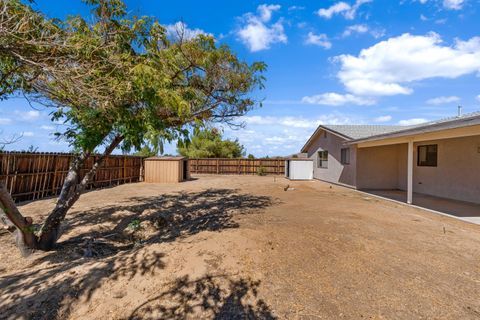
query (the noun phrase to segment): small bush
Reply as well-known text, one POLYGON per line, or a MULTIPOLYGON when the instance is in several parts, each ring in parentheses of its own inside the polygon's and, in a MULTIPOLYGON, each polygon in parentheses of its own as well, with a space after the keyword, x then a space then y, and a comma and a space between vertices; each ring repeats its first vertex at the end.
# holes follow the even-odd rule
POLYGON ((257 175, 262 176, 266 176, 267 174, 266 168, 262 166, 261 166, 259 167, 258 167, 257 171, 257 175))
POLYGON ((140 226, 140 221, 137 219, 136 219, 132 221, 128 224, 127 228, 133 231, 136 231, 140 229, 141 225, 140 226))

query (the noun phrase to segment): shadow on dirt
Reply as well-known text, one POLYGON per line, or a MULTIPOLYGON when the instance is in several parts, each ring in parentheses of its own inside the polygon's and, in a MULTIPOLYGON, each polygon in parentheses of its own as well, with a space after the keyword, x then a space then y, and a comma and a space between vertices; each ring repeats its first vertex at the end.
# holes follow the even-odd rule
MULTIPOLYGON (((30 268, 0 278, 0 311, 0 318, 13 319, 21 318, 34 319, 63 319, 68 317, 73 303, 77 301, 89 301, 94 291, 106 281, 114 281, 121 278, 131 279, 138 275, 153 275, 165 267, 162 253, 143 251, 144 246, 153 243, 172 241, 204 231, 218 231, 239 226, 236 217, 247 214, 258 213, 274 203, 270 197, 242 194, 230 189, 211 189, 202 192, 170 194, 151 197, 133 197, 115 205, 73 213, 65 224, 65 233, 81 227, 84 232, 59 243, 55 251, 43 253, 33 257, 30 268), (41 264, 42 268, 34 267, 41 264)), ((225 284, 228 289, 223 289, 211 277, 194 281, 179 279, 171 290, 161 295, 173 299, 170 306, 157 305, 155 301, 147 301, 132 314, 132 319, 139 319, 139 313, 148 318, 149 310, 166 319, 183 319, 192 313, 193 304, 201 305, 202 311, 211 313, 216 319, 255 318, 256 314, 269 314, 269 308, 261 301, 246 302, 240 301, 247 295, 254 300, 258 284, 244 280, 231 281, 225 284), (188 303, 179 303, 187 299, 188 303)))
POLYGON ((168 290, 144 302, 134 310, 128 319, 132 320, 149 319, 179 319, 191 318, 195 316, 204 319, 217 319, 221 320, 238 319, 275 319, 275 317, 267 304, 262 300, 257 298, 260 282, 256 281, 241 279, 237 280, 232 279, 227 276, 223 275, 221 276, 207 276, 196 280, 192 280, 187 276, 178 279, 172 284, 168 290))

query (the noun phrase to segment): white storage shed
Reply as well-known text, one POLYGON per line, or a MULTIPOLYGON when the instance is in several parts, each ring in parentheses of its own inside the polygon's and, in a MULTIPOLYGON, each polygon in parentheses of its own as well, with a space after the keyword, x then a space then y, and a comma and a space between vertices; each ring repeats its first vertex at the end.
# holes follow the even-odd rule
POLYGON ((291 180, 313 180, 313 160, 308 158, 290 158, 285 160, 285 177, 291 180))

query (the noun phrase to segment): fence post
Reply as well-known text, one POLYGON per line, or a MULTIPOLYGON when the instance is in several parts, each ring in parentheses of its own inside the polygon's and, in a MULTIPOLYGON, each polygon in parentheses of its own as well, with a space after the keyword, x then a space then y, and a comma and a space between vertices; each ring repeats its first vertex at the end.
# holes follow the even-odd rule
POLYGON ((144 182, 145 178, 144 180, 144 162, 145 158, 141 158, 139 173, 139 182, 144 182))
POLYGON ((216 160, 217 174, 219 174, 219 159, 217 158, 216 160))
POLYGON ((58 155, 54 155, 54 162, 53 166, 54 171, 53 176, 51 188, 53 196, 54 195, 56 195, 56 185, 57 175, 58 167, 57 169, 58 161, 58 155))
POLYGON ((126 161, 127 163, 126 158, 126 156, 124 156, 123 159, 123 180, 122 178, 123 183, 126 183, 126 161))

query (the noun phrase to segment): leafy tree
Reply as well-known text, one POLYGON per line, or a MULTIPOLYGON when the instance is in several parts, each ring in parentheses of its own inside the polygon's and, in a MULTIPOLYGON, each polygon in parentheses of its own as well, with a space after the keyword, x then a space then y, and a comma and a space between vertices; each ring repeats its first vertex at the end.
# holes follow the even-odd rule
POLYGON ((182 141, 179 142, 177 148, 178 153, 189 158, 238 158, 244 156, 244 147, 236 140, 222 139, 221 133, 215 129, 196 129, 191 140, 186 142, 182 141))
POLYGON ((31 218, 22 216, 4 185, 0 182, 0 204, 5 215, 0 216, 14 236, 22 253, 27 254, 34 249, 51 250, 61 234, 61 224, 67 213, 83 192, 106 156, 119 147, 122 151, 140 150, 146 143, 160 150, 164 141, 186 138, 190 129, 212 122, 232 123, 235 118, 243 115, 258 104, 251 96, 252 91, 263 87, 265 65, 261 63, 248 64, 239 60, 227 46, 217 46, 213 38, 201 35, 189 40, 180 34, 174 39, 168 39, 164 29, 154 17, 129 18, 122 0, 84 0, 93 7, 93 23, 78 17, 71 17, 64 21, 50 20, 17 0, 4 0, 0 9, 0 92, 2 98, 19 91, 52 109, 52 120, 64 122, 64 130, 56 133, 57 138, 67 141, 77 154, 66 176, 55 207, 41 224, 35 224, 31 218), (88 172, 81 174, 80 169, 91 156, 102 151, 88 172), (47 31, 39 31, 38 27, 45 27, 47 31), (20 26, 16 21, 25 21, 20 26))
POLYGON ((248 154, 247 158, 250 159, 255 159, 255 156, 252 154, 248 154))
POLYGON ((148 157, 150 157, 158 155, 153 149, 153 148, 148 145, 144 145, 142 148, 134 153, 135 156, 148 157))

